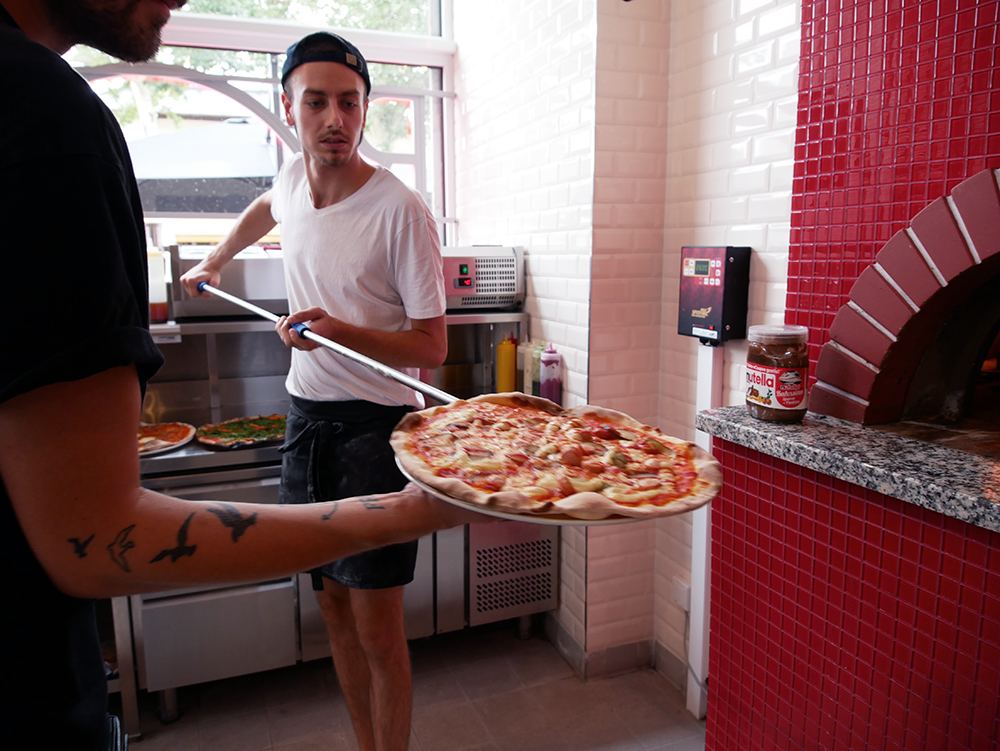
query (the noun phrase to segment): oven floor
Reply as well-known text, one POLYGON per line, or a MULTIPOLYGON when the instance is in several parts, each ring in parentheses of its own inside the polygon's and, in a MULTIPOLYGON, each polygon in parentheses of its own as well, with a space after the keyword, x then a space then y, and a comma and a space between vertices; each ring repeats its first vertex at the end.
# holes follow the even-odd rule
MULTIPOLYGON (((415 692, 410 751, 555 751, 583 749, 613 751, 704 751, 706 723, 697 721, 685 710, 683 695, 652 669, 583 683, 549 642, 536 635, 526 641, 518 639, 516 620, 410 642, 415 692)), ((178 689, 179 720, 163 725, 157 718, 157 695, 140 692, 142 735, 134 747, 143 751, 345 751, 357 749, 347 711, 328 658, 270 672, 178 689)))
POLYGON ((994 461, 1000 461, 1000 370, 997 370, 995 360, 989 371, 984 371, 982 382, 976 386, 970 411, 970 415, 955 423, 948 423, 932 418, 924 420, 914 420, 882 425, 873 425, 872 428, 889 432, 913 439, 979 455, 994 461))

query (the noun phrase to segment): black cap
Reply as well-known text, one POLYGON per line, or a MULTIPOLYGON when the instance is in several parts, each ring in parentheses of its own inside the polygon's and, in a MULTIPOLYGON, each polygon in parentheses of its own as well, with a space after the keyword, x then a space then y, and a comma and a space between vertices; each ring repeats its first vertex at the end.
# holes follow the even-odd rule
POLYGON ((290 46, 287 50, 281 80, 283 88, 291 72, 302 64, 312 62, 335 62, 345 65, 361 75, 366 87, 366 97, 370 94, 371 84, 366 61, 356 47, 338 35, 327 32, 316 32, 305 37, 290 46))

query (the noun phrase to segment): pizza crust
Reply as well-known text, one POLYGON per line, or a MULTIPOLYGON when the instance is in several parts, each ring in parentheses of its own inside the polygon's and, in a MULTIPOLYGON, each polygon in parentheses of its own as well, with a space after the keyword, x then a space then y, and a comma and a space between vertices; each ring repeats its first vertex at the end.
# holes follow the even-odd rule
POLYGON ((401 468, 413 481, 436 493, 480 508, 531 517, 588 521, 595 521, 619 517, 639 519, 655 518, 685 513, 708 503, 720 492, 722 483, 721 466, 710 454, 695 444, 668 436, 618 411, 592 405, 565 409, 546 399, 517 393, 484 395, 407 414, 395 428, 390 440, 401 468), (492 493, 475 488, 456 478, 438 476, 433 468, 407 448, 409 437, 426 419, 468 403, 481 401, 520 407, 533 407, 554 415, 590 417, 628 429, 651 431, 666 445, 687 447, 698 478, 692 490, 684 496, 659 506, 650 504, 631 506, 617 503, 599 492, 587 491, 575 493, 560 499, 535 500, 519 490, 507 490, 492 493))
POLYGON ((167 423, 140 423, 139 433, 137 442, 139 455, 144 456, 162 453, 185 445, 193 439, 196 431, 195 426, 180 422, 171 422, 167 423), (151 435, 143 435, 144 429, 148 429, 152 432, 161 427, 184 428, 184 434, 175 440, 170 441, 151 435))

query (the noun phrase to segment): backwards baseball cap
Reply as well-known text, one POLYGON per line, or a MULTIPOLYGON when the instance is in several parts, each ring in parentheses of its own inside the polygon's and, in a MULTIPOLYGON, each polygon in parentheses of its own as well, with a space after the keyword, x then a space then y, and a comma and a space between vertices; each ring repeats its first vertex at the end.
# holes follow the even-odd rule
POLYGON ((281 81, 283 88, 292 71, 303 64, 311 62, 336 62, 347 66, 359 74, 365 83, 366 96, 370 94, 371 84, 366 61, 355 46, 338 35, 327 32, 317 32, 306 36, 289 47, 286 52, 286 58, 283 66, 281 81))

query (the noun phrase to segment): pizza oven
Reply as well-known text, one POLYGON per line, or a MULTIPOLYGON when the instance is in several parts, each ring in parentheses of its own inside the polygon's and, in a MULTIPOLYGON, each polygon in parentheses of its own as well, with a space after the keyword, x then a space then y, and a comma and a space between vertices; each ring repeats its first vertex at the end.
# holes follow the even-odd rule
MULTIPOLYGON (((247 586, 195 588, 115 599, 114 608, 125 725, 130 735, 139 735, 135 688, 161 692, 161 714, 168 719, 175 711, 176 687, 280 667, 330 655, 326 634, 308 576, 299 575, 247 586), (129 635, 134 646, 134 672, 128 668, 132 654, 122 654, 129 635)), ((150 327, 166 363, 148 384, 142 411, 143 422, 183 422, 198 426, 238 417, 287 413, 288 398, 284 385, 291 354, 276 335, 273 324, 221 299, 192 299, 176 284, 169 285, 170 321, 150 327)), ((415 580, 403 591, 407 634, 410 639, 554 609, 558 587, 558 527, 504 522, 436 533, 421 540, 415 580)), ((281 459, 277 444, 230 450, 211 449, 193 441, 180 448, 140 458, 143 486, 181 498, 277 504, 281 459)), ((448 317, 449 360, 440 370, 423 374, 428 382, 463 397, 492 390, 495 345, 507 335, 517 337, 527 333, 527 314, 516 309, 500 311, 462 311, 448 317)), ((219 288, 277 314, 287 313, 279 247, 245 249, 224 270, 219 288)), ((204 256, 206 248, 169 247, 170 275, 174 280, 204 256)))
POLYGON ((872 265, 863 271, 850 291, 849 301, 836 314, 816 366, 816 381, 810 393, 810 410, 923 440, 1000 459, 1000 295, 1000 241, 995 230, 1000 219, 1000 169, 979 172, 955 186, 950 195, 936 199, 920 211, 879 250, 872 265))

